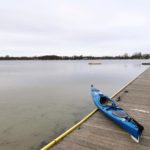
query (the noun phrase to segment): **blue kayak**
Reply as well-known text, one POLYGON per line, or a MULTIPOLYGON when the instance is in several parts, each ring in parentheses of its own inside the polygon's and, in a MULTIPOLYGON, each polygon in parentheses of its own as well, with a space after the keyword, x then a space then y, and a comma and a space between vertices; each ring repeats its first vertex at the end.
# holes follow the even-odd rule
POLYGON ((91 85, 91 92, 92 98, 95 104, 101 112, 103 112, 106 116, 112 120, 117 124, 120 126, 127 132, 131 135, 132 139, 138 143, 139 143, 140 138, 144 127, 140 124, 134 119, 125 111, 120 107, 116 103, 114 100, 105 95, 97 89, 92 86, 94 85, 91 85))

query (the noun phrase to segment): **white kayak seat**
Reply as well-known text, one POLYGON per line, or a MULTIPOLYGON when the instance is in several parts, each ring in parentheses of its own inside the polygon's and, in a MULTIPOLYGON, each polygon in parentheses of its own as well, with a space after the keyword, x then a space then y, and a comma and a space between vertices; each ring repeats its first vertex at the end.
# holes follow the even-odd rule
POLYGON ((123 118, 127 118, 128 116, 128 115, 125 111, 119 110, 115 111, 113 111, 112 114, 118 117, 123 118))

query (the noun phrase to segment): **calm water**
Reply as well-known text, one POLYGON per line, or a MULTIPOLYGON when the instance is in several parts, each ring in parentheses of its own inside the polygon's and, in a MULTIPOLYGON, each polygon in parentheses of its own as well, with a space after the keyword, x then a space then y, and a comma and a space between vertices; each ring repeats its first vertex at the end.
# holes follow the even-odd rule
POLYGON ((5 150, 37 150, 47 142, 51 140, 68 128, 78 121, 95 107, 90 96, 90 85, 93 84, 105 93, 110 96, 114 93, 129 81, 145 70, 148 66, 141 66, 141 60, 101 60, 102 65, 87 65, 90 61, 84 60, 86 61, 0 61, 0 149, 5 150))

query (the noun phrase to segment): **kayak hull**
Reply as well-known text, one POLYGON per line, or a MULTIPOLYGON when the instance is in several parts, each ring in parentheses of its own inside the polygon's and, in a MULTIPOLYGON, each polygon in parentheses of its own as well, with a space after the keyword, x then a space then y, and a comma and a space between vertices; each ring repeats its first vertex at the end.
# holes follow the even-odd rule
POLYGON ((104 95, 98 90, 96 89, 92 86, 91 89, 91 93, 93 101, 99 110, 106 116, 114 122, 121 127, 127 132, 134 138, 138 141, 141 136, 142 132, 144 128, 142 125, 141 125, 129 115, 128 115, 126 111, 125 111, 115 103, 115 101, 108 97, 104 95), (110 105, 104 105, 100 103, 102 102, 100 102, 103 97, 104 99, 104 97, 110 101, 113 105, 109 106, 110 105), (117 115, 115 114, 120 114, 122 115, 117 115))

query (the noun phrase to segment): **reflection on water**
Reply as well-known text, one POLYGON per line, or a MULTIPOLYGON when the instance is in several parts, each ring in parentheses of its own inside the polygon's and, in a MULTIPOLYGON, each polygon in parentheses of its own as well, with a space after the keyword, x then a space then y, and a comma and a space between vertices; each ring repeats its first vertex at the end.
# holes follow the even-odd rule
POLYGON ((93 84, 104 92, 110 96, 130 80, 134 78, 139 74, 146 69, 147 66, 141 66, 141 60, 101 60, 102 64, 100 65, 88 65, 89 61, 84 61, 0 61, 0 132, 0 145, 1 149, 6 150, 14 149, 17 150, 36 150, 71 126, 78 121, 95 107, 92 102, 90 95, 90 85, 93 84))

